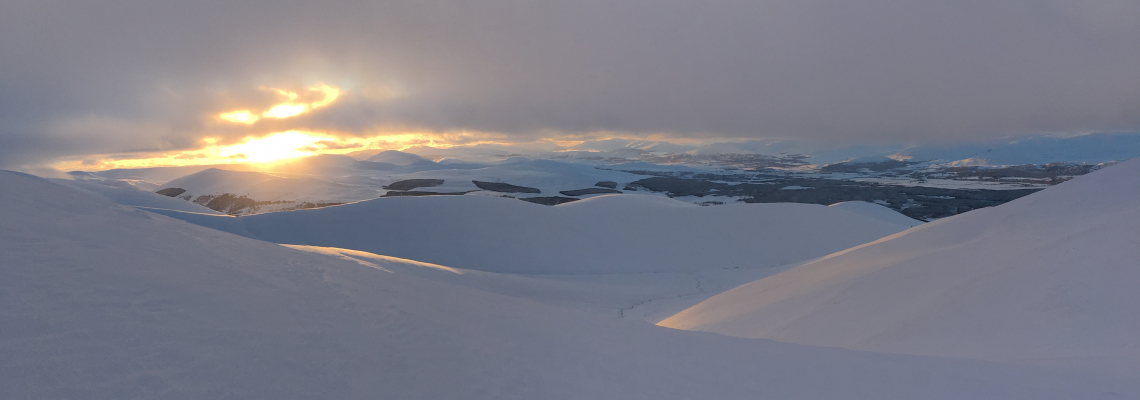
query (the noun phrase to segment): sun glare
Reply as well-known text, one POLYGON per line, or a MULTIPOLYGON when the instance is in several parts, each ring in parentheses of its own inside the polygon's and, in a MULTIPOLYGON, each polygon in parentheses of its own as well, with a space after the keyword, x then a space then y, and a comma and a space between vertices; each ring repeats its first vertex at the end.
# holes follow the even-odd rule
POLYGON ((255 163, 263 163, 311 155, 313 151, 303 149, 323 140, 329 140, 333 138, 315 136, 295 131, 289 131, 272 135, 262 138, 247 138, 244 143, 228 146, 219 149, 218 155, 223 158, 232 159, 255 163))
POLYGON ((198 148, 175 151, 137 154, 135 158, 122 155, 102 155, 98 158, 63 160, 51 166, 61 171, 84 170, 104 170, 116 168, 139 168, 198 165, 245 164, 263 164, 267 167, 278 162, 321 154, 348 154, 364 150, 401 150, 415 146, 431 146, 444 148, 458 145, 505 144, 505 136, 496 133, 476 132, 449 132, 409 131, 400 129, 387 131, 376 131, 366 137, 332 132, 314 132, 302 130, 291 130, 269 134, 263 137, 249 136, 237 143, 226 144, 220 136, 203 136, 200 140, 201 144, 198 148))
POLYGON ((248 110, 240 110, 227 113, 223 113, 219 115, 219 118, 229 122, 246 124, 251 124, 257 121, 259 117, 248 110))
POLYGON ((282 104, 273 107, 269 110, 262 114, 263 117, 276 118, 278 119, 292 117, 304 113, 308 107, 304 104, 282 104))

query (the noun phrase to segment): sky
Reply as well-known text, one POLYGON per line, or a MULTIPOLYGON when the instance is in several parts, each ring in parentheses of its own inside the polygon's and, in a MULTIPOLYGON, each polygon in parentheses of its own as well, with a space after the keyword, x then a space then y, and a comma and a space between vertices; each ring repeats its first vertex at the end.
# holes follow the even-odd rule
POLYGON ((650 0, 318 1, 109 0, 103 1, 0 0, 0 169, 45 166, 103 168, 127 161, 256 160, 258 143, 322 151, 481 143, 567 143, 588 138, 624 137, 682 140, 741 139, 775 137, 847 143, 975 141, 1021 134, 1140 131, 1140 1, 1115 1, 822 1, 808 0, 694 1, 650 0))

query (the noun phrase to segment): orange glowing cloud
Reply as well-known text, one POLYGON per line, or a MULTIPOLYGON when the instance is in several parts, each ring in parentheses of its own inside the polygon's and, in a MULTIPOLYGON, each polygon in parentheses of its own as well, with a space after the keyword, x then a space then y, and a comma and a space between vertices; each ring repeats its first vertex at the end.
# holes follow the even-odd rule
POLYGON ((217 148, 217 156, 226 159, 239 159, 246 162, 259 163, 269 162, 312 155, 312 151, 306 151, 305 148, 319 142, 334 139, 329 137, 318 136, 310 133, 304 133, 296 131, 290 131, 274 134, 261 138, 247 138, 243 143, 217 148))
POLYGON ((264 117, 282 119, 299 115, 307 111, 308 106, 304 104, 282 104, 272 107, 261 115, 264 117))
POLYGON ((309 102, 296 102, 301 96, 297 93, 278 88, 262 87, 260 89, 274 92, 286 98, 285 102, 271 106, 268 110, 262 111, 259 115, 249 110, 237 110, 219 114, 218 118, 227 122, 245 124, 253 124, 263 117, 267 118, 280 119, 288 118, 303 114, 312 110, 327 106, 335 102, 342 95, 342 90, 322 82, 306 89, 311 92, 316 92, 321 95, 320 99, 309 102))

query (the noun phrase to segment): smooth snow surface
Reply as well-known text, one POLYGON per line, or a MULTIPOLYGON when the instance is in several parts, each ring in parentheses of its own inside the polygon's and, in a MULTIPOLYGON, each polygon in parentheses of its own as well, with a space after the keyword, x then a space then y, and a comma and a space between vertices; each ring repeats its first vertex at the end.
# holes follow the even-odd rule
POLYGON ((692 272, 665 272, 657 273, 568 275, 538 274, 525 275, 487 272, 455 268, 347 249, 294 245, 283 245, 288 247, 354 261, 395 273, 448 283, 590 313, 655 323, 725 290, 780 272, 785 268, 715 269, 692 272))
POLYGON ((865 216, 900 225, 911 227, 918 226, 925 222, 910 218, 885 206, 863 201, 849 201, 832 204, 829 207, 850 211, 865 216))
POLYGON ((848 399, 1054 399, 1135 397, 1137 385, 1099 376, 974 361, 858 352, 662 329, 648 324, 605 319, 454 285, 444 284, 224 233, 123 206, 28 175, 0 171, 0 394, 11 399, 380 399, 683 399, 706 398, 848 399))
POLYGON ((1093 173, 994 208, 978 210, 926 224, 862 247, 855 248, 725 292, 661 322, 662 326, 805 344, 875 351, 988 360, 1055 363, 1068 366, 1097 365, 1140 382, 1140 268, 1140 160, 1133 160, 1093 173))
POLYGON ((552 207, 498 197, 472 196, 451 196, 382 198, 327 208, 244 216, 237 219, 252 237, 276 243, 344 248, 479 271, 544 274, 576 274, 666 272, 688 272, 708 269, 773 267, 815 258, 905 230, 910 227, 840 209, 818 205, 784 203, 746 204, 702 207, 658 196, 632 195, 608 195, 552 207))

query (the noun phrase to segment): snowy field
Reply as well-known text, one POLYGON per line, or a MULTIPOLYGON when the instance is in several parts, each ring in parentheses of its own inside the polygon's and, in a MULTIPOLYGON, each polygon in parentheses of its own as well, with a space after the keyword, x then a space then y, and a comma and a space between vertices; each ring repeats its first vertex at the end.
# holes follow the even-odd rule
POLYGON ((320 209, 235 217, 153 209, 149 211, 240 235, 374 263, 386 256, 444 265, 453 273, 442 273, 440 269, 410 268, 401 270, 425 272, 419 276, 583 311, 656 322, 722 291, 778 272, 790 264, 815 258, 902 231, 920 223, 881 206, 867 203, 842 203, 831 207, 801 204, 745 204, 717 207, 702 207, 661 197, 638 195, 609 195, 552 207, 495 197, 470 196, 404 197, 385 198, 320 209))
POLYGON ((659 197, 614 195, 551 207, 492 197, 385 198, 326 208, 234 217, 164 203, 172 198, 138 196, 0 171, 0 391, 7 398, 162 399, 445 398, 689 399, 696 398, 866 399, 1009 399, 1140 398, 1137 297, 1140 205, 1140 162, 1132 160, 1000 206, 923 224, 871 203, 842 203, 831 207, 772 203, 703 208, 659 197))

